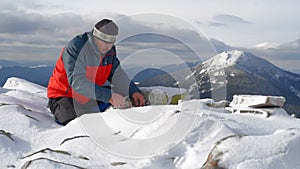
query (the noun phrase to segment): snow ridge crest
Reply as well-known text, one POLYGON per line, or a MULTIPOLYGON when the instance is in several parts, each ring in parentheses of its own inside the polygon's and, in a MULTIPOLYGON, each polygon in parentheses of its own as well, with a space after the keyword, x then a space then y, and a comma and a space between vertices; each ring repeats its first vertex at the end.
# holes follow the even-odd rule
POLYGON ((225 51, 208 60, 204 62, 204 65, 207 65, 207 67, 212 67, 210 68, 218 69, 231 66, 238 64, 247 64, 248 59, 249 61, 249 57, 245 52, 238 50, 234 50, 230 51, 225 51))

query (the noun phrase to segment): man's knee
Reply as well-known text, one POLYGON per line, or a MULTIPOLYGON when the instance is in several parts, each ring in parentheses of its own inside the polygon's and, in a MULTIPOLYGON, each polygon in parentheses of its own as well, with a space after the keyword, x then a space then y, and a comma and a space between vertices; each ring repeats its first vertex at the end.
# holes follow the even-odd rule
POLYGON ((64 97, 61 98, 52 100, 49 100, 49 107, 55 118, 56 122, 60 124, 65 125, 69 122, 77 117, 76 113, 74 109, 73 100, 72 98, 64 97))

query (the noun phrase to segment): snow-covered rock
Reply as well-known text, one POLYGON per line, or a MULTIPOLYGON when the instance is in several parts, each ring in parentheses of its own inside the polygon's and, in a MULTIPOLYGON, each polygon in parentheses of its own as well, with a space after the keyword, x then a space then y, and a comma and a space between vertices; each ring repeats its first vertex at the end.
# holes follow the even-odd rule
POLYGON ((87 114, 75 119, 65 126, 61 126, 55 123, 52 115, 46 107, 47 101, 45 89, 20 79, 14 79, 14 83, 8 83, 8 88, 0 88, 0 168, 98 168, 113 169, 117 168, 128 169, 136 168, 141 169, 159 168, 170 169, 181 169, 202 168, 209 154, 219 167, 228 168, 242 168, 253 169, 262 168, 266 169, 281 168, 300 168, 298 157, 300 149, 300 119, 282 115, 283 109, 274 109, 271 118, 264 118, 250 114, 233 114, 223 113, 225 108, 215 108, 209 107, 205 104, 214 100, 196 100, 183 101, 176 105, 161 105, 149 106, 120 110, 111 108, 103 113, 87 114), (104 126, 110 130, 104 130, 104 126))
MULTIPOLYGON (((260 114, 265 115, 263 116, 267 118, 269 117, 273 114, 275 109, 280 110, 282 110, 279 108, 283 106, 285 102, 285 98, 281 96, 273 96, 253 95, 235 95, 234 94, 233 99, 229 105, 230 107, 226 108, 229 110, 233 113, 245 113, 260 114)), ((289 115, 282 109, 284 111, 278 111, 276 112, 281 112, 282 115, 289 115)))
POLYGON ((187 89, 181 88, 176 88, 160 86, 154 86, 150 87, 140 87, 141 90, 146 99, 146 103, 149 105, 159 105, 174 104, 178 104, 178 101, 188 99, 188 93, 187 89))
POLYGON ((254 95, 234 95, 233 98, 232 102, 230 104, 231 107, 236 107, 240 105, 242 105, 255 108, 274 107, 282 107, 286 101, 284 97, 280 96, 272 96, 254 95))

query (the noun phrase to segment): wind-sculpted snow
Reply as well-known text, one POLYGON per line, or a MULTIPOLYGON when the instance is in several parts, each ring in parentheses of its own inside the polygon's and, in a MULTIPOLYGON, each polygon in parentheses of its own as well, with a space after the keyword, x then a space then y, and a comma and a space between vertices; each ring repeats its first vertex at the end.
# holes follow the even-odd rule
MULTIPOLYGON (((95 168, 112 169, 117 168, 128 169, 137 168, 150 169, 154 168, 171 169, 212 168, 217 166, 221 168, 255 169, 260 168, 269 169, 280 168, 284 169, 299 168, 300 136, 300 120, 290 116, 281 108, 267 108, 262 111, 269 111, 271 115, 267 118, 263 115, 250 112, 242 113, 233 113, 231 108, 218 108, 212 99, 183 101, 176 105, 158 105, 120 110, 111 108, 105 113, 90 114, 84 115, 72 121, 67 126, 61 126, 55 123, 53 117, 47 108, 46 89, 24 80, 11 77, 0 91, 0 168, 48 168, 95 168), (109 133, 96 126, 93 130, 107 134, 103 140, 110 141, 108 145, 115 145, 122 150, 126 149, 130 152, 131 148, 119 146, 131 140, 138 139, 144 140, 156 138, 171 130, 176 125, 187 125, 177 120, 180 118, 191 117, 193 122, 190 129, 180 141, 170 147, 162 146, 158 154, 143 158, 130 158, 116 154, 117 150, 111 153, 109 147, 101 147, 93 136, 88 133, 85 123, 101 117, 114 133, 109 133), (144 117, 150 119, 143 119, 145 123, 136 123, 144 117), (216 166, 209 165, 214 163, 216 166), (121 140, 118 138, 126 138, 121 140)), ((131 152, 145 150, 145 146, 137 145, 131 152)), ((172 131, 173 135, 180 134, 180 127, 177 131, 172 131)))

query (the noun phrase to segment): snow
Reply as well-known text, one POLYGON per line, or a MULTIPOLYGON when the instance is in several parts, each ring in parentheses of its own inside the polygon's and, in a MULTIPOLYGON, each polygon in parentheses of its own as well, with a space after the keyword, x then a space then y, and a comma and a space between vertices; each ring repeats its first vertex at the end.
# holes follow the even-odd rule
POLYGON ((295 159, 297 159, 297 155, 300 150, 296 144, 299 144, 300 138, 299 134, 300 130, 298 129, 284 129, 280 130, 276 130, 273 134, 261 136, 250 136, 234 137, 226 140, 220 145, 216 147, 214 151, 225 152, 222 159, 220 161, 220 167, 225 166, 231 168, 238 168, 236 169, 245 168, 294 168, 300 166, 300 161, 295 159), (248 157, 252 156, 253 158, 249 159, 245 159, 245 157, 235 152, 248 152, 248 157), (256 145, 256 148, 254 151, 252 145, 256 145), (289 162, 286 162, 287 158, 291 158, 289 162), (265 153, 261 153, 262 149, 265 153), (259 141, 259 144, 255 144, 259 141))
POLYGON ((8 79, 7 79, 6 83, 3 86, 3 88, 10 89, 16 89, 26 91, 30 93, 45 93, 46 88, 41 86, 27 81, 19 78, 15 78, 13 77, 8 79))
POLYGON ((242 51, 237 50, 234 50, 230 51, 225 51, 208 60, 203 63, 206 70, 217 70, 222 69, 226 67, 232 66, 240 62, 246 63, 248 59, 248 56, 242 51))
MULTIPOLYGON (((185 77, 185 80, 187 80, 194 76, 196 72, 197 71, 193 71, 191 74, 185 77)), ((201 71, 200 74, 202 73, 201 71)))
POLYGON ((296 87, 290 86, 290 90, 294 93, 295 93, 296 96, 300 98, 300 91, 299 91, 296 89, 294 88, 296 87))
POLYGON ((264 107, 269 106, 282 107, 286 101, 284 97, 280 96, 272 96, 254 95, 234 95, 233 98, 232 102, 230 104, 231 107, 242 105, 249 107, 264 107))
POLYGON ((280 45, 276 43, 270 42, 265 42, 258 44, 254 47, 264 49, 266 50, 271 49, 275 49, 279 48, 280 45))
POLYGON ((204 62, 203 63, 203 71, 210 72, 219 72, 224 74, 224 70, 225 68, 236 67, 240 70, 242 70, 249 73, 256 73, 256 71, 262 71, 269 70, 273 72, 272 76, 274 76, 274 73, 275 73, 282 77, 289 76, 291 76, 287 73, 283 71, 271 64, 267 61, 254 55, 250 53, 238 50, 233 50, 231 51, 225 51, 204 62), (255 68, 255 70, 252 69, 255 68))
MULTIPOLYGON (((218 165, 225 168, 248 169, 272 169, 276 168, 289 169, 299 169, 300 163, 299 159, 300 145, 300 120, 290 116, 281 108, 268 109, 271 115, 267 118, 261 114, 245 113, 231 113, 229 109, 207 107, 208 103, 214 102, 210 99, 182 101, 177 105, 160 105, 140 107, 121 110, 111 108, 103 113, 87 114, 75 119, 65 126, 61 126, 55 123, 53 117, 47 108, 46 89, 40 86, 18 78, 10 78, 0 90, 0 168, 20 168, 24 167, 31 168, 76 168, 75 165, 84 168, 96 168, 111 169, 120 168, 125 169, 140 168, 147 169, 160 168, 169 169, 178 168, 182 169, 201 168, 210 153, 214 155, 218 154, 218 165)), ((240 103, 241 107, 248 107, 240 103)))
POLYGON ((30 66, 30 68, 38 68, 49 67, 46 65, 38 65, 34 66, 30 66))

